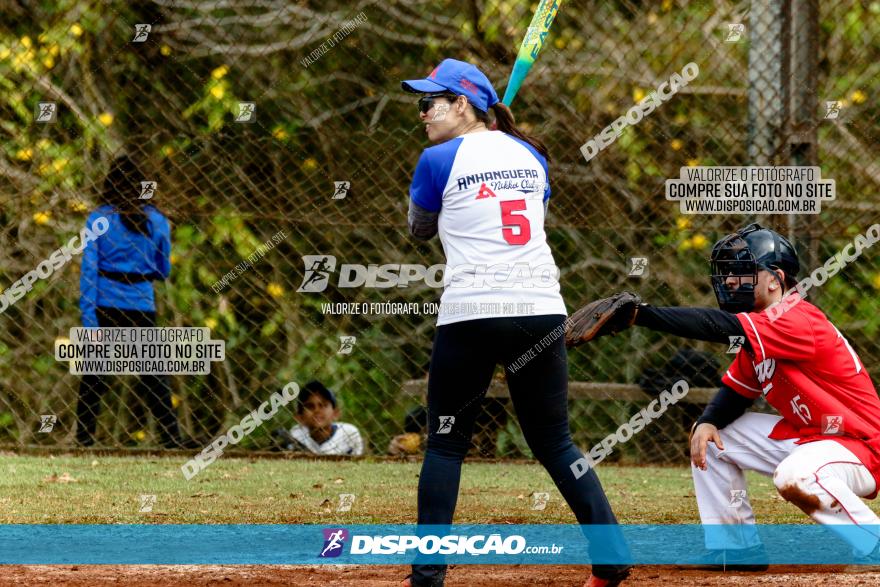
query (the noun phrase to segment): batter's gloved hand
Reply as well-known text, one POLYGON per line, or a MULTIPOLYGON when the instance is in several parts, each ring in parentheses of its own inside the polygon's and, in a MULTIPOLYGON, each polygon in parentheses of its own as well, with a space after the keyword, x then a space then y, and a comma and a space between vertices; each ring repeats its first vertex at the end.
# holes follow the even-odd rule
POLYGON ((572 348, 601 336, 617 333, 630 327, 634 322, 637 310, 637 305, 642 302, 639 295, 625 291, 606 298, 594 301, 581 308, 570 317, 566 331, 565 343, 567 347, 572 348))

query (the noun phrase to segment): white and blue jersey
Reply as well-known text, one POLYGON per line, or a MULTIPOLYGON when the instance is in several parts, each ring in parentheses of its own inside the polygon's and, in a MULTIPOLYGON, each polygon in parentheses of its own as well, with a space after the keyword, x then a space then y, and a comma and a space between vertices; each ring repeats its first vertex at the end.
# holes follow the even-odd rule
POLYGON ((439 214, 437 227, 446 258, 446 269, 438 325, 481 318, 559 314, 567 314, 560 292, 558 272, 544 232, 545 204, 550 196, 546 159, 528 143, 500 131, 487 131, 463 135, 424 150, 418 162, 410 189, 411 200, 422 209, 439 214))
POLYGON ((363 441, 359 431, 353 424, 340 422, 332 424, 332 435, 322 443, 318 443, 312 438, 309 428, 303 425, 294 426, 289 432, 292 436, 312 453, 324 455, 344 455, 359 456, 363 454, 363 441))

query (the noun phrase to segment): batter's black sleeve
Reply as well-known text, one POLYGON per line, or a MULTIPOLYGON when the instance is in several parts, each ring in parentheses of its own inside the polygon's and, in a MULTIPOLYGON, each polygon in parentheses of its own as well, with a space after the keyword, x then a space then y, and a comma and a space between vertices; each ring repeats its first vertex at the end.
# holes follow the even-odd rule
POLYGON ((730 344, 730 336, 743 336, 742 345, 751 351, 750 345, 741 324, 733 314, 719 309, 707 308, 656 307, 647 304, 640 304, 634 323, 637 325, 691 339, 725 343, 730 344))
POLYGON ((722 385, 718 392, 706 407, 697 421, 697 425, 704 423, 710 423, 720 430, 744 414, 747 409, 753 404, 755 400, 744 396, 738 393, 731 388, 727 386, 722 385))
POLYGON ((410 234, 418 240, 429 240, 438 233, 438 224, 439 212, 431 212, 427 210, 410 200, 408 214, 408 222, 410 234))

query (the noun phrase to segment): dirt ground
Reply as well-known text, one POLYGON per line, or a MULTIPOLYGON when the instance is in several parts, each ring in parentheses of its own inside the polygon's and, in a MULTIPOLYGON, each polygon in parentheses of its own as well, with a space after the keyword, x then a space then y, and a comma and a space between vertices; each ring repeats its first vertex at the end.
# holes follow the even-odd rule
MULTIPOLYGON (((408 572, 408 568, 399 566, 154 566, 141 565, 111 566, 106 565, 38 566, 0 566, 0 585, 67 585, 81 587, 124 583, 128 587, 169 586, 201 586, 276 585, 299 586, 331 585, 335 587, 372 586, 396 586, 408 572)), ((766 573, 713 573, 654 566, 638 568, 624 585, 640 586, 771 586, 802 587, 822 585, 847 587, 880 585, 880 570, 864 573, 853 573, 843 567, 773 567, 766 573)), ((448 587, 528 586, 545 585, 581 587, 589 575, 587 567, 562 566, 492 566, 460 565, 449 570, 446 583, 448 587)))

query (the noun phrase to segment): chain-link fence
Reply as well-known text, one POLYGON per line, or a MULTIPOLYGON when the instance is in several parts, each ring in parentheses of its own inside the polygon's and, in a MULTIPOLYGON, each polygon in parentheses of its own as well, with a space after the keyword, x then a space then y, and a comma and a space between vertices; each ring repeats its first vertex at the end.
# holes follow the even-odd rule
MULTIPOLYGON (((53 357, 55 342, 81 323, 78 256, 16 298, 12 286, 81 230, 89 213, 101 205, 109 163, 122 152, 136 160, 155 204, 172 222, 171 277, 154 282, 159 326, 207 326, 226 346, 226 358, 203 376, 171 376, 171 401, 183 435, 199 445, 223 433, 289 381, 321 380, 340 398, 341 420, 359 427, 369 453, 381 455, 422 403, 436 317, 429 312, 442 291, 422 282, 404 287, 339 287, 336 275, 321 292, 300 292, 309 276, 306 255, 333 256, 338 264, 437 264, 445 261, 440 243, 414 241, 406 231, 407 189, 419 154, 427 144, 412 96, 400 91, 400 80, 422 77, 446 56, 474 62, 502 90, 534 7, 513 1, 310 2, 209 0, 93 3, 70 0, 54 3, 4 2, 0 44, 0 71, 3 148, 0 157, 0 271, 8 305, 0 317, 0 440, 9 445, 74 445, 82 379, 53 357), (416 306, 347 308, 327 304, 382 302, 416 306)), ((687 166, 821 165, 822 176, 836 180, 837 200, 824 204, 821 215, 778 215, 759 218, 798 241, 805 268, 814 268, 880 217, 878 149, 880 73, 880 3, 860 0, 704 2, 565 2, 545 46, 512 107, 521 128, 542 138, 549 145, 551 190, 547 231, 568 309, 623 289, 633 289, 655 305, 714 305, 706 257, 714 240, 753 219, 736 214, 684 215, 664 195, 664 182, 687 166), (691 62, 699 74, 588 160, 582 146, 691 62)), ((571 417, 576 443, 586 448, 613 430, 669 383, 684 376, 696 387, 713 387, 731 356, 722 348, 635 329, 570 353, 571 417)), ((869 251, 811 295, 850 340, 870 372, 879 367, 880 268, 869 251)), ((98 446, 155 446, 161 440, 150 412, 157 402, 130 377, 113 377, 96 408, 98 446)), ((683 456, 685 433, 707 395, 695 393, 614 454, 633 462, 675 462, 683 456)), ((475 453, 493 457, 529 456, 502 385, 493 384, 475 444, 475 453)), ((271 429, 295 425, 294 410, 287 408, 239 443, 253 449, 272 446, 271 429)))

